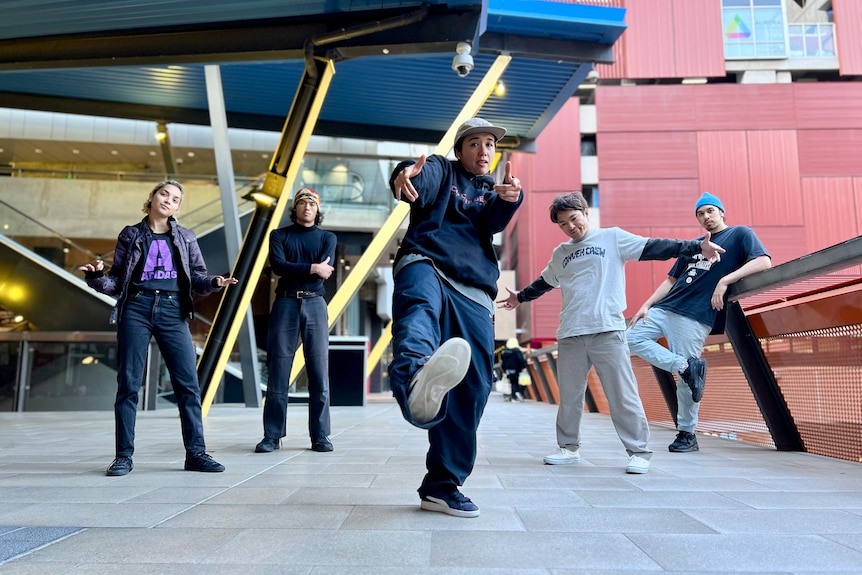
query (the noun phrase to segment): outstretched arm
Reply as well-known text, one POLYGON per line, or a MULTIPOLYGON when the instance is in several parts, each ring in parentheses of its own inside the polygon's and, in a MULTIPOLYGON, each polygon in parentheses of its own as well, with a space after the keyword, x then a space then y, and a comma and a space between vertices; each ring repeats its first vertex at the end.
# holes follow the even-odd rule
POLYGON ((426 161, 426 155, 422 154, 415 163, 405 166, 391 181, 391 186, 395 199, 399 200, 403 199, 412 203, 420 196, 410 179, 421 173, 426 161))
POLYGON ((726 275, 718 282, 711 298, 711 304, 713 308, 720 311, 724 306, 724 297, 729 286, 739 280, 749 275, 771 268, 771 258, 766 255, 762 255, 747 262, 742 266, 733 272, 726 275))
POLYGON ((517 202, 519 200, 522 190, 520 180, 512 176, 511 172, 512 168, 511 161, 507 161, 505 165, 505 173, 502 184, 494 184, 494 190, 502 200, 513 203, 517 202))
POLYGON ((518 292, 513 291, 506 286, 506 290, 508 293, 507 297, 496 301, 498 308, 507 309, 511 310, 516 308, 521 304, 518 300, 518 292))
POLYGON ((660 284, 654 292, 644 303, 631 320, 630 327, 633 327, 640 318, 645 322, 647 321, 648 312, 650 308, 668 294, 676 281, 676 278, 669 276, 660 284))
POLYGON ((553 289, 553 285, 548 284, 541 276, 528 286, 519 292, 514 292, 507 287, 508 297, 497 301, 498 307, 506 309, 513 309, 522 303, 531 301, 553 289))
POLYGON ((639 258, 639 261, 656 260, 665 260, 677 257, 690 257, 698 253, 702 254, 704 258, 713 263, 720 261, 720 254, 726 251, 710 241, 711 234, 707 231, 703 241, 693 240, 680 240, 657 238, 648 239, 639 258))

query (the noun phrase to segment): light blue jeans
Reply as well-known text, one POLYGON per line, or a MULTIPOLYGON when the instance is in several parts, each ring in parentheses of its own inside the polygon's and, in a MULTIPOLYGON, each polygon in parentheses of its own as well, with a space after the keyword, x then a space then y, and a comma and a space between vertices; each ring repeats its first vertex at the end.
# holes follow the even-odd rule
POLYGON ((711 331, 711 327, 681 315, 654 307, 649 310, 646 323, 642 320, 627 330, 627 340, 631 353, 640 357, 654 366, 676 375, 678 408, 677 425, 678 430, 694 433, 698 422, 698 412, 700 404, 693 401, 690 389, 679 374, 687 367, 689 357, 700 357, 705 339, 711 331), (657 342, 662 336, 668 341, 668 349, 657 342))

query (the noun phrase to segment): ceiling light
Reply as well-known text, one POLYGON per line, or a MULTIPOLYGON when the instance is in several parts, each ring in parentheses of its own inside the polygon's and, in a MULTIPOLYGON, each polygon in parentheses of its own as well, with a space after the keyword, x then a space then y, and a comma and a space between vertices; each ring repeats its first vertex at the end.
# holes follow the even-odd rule
POLYGON ((41 154, 42 152, 43 151, 39 148, 37 148, 33 151, 37 154, 41 154))
POLYGON ((116 150, 111 150, 110 154, 115 156, 118 155, 118 151, 116 150))
POLYGON ((276 202, 277 198, 263 192, 259 191, 255 191, 250 194, 251 198, 261 207, 267 207, 272 206, 276 202))
POLYGON ((708 79, 704 78, 685 78, 683 79, 682 80, 682 84, 689 85, 702 84, 706 84, 708 79))
POLYGON ((161 142, 165 142, 167 140, 168 134, 166 126, 162 121, 157 124, 157 129, 155 133, 155 137, 157 141, 161 142))
POLYGON ((190 158, 195 156, 195 152, 191 151, 189 151, 188 153, 187 151, 187 156, 190 157, 190 158))
POLYGON ((499 97, 500 97, 504 96, 506 92, 506 88, 505 84, 501 81, 498 81, 495 86, 494 93, 499 97))
POLYGON ((72 149, 72 153, 76 155, 80 153, 80 150, 78 149, 72 149))
POLYGON ((15 317, 14 315, 13 321, 16 323, 20 323, 24 321, 24 316, 22 315, 16 315, 15 317))

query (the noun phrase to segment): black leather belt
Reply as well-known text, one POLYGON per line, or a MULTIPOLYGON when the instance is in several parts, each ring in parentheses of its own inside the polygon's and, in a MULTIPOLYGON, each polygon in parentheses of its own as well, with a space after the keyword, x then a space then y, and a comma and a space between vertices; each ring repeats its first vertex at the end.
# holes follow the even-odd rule
POLYGON ((298 299, 304 299, 311 298, 320 296, 316 293, 311 291, 292 291, 290 292, 283 292, 279 294, 279 297, 286 297, 298 299))
POLYGON ((131 291, 131 295, 139 294, 152 295, 150 296, 160 295, 170 297, 178 297, 180 293, 179 291, 172 291, 157 289, 158 290, 140 289, 134 289, 131 291))

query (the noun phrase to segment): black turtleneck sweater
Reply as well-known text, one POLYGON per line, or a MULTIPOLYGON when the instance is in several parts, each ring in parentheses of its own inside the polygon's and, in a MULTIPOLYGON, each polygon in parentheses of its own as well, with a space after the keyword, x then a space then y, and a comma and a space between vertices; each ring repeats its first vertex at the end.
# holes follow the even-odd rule
POLYGON ((308 227, 294 224, 274 230, 270 235, 270 246, 269 257, 272 270, 279 278, 276 290, 278 294, 300 291, 311 291, 321 296, 325 294, 324 279, 310 272, 312 263, 322 263, 328 256, 330 265, 334 265, 335 251, 337 240, 335 234, 315 226, 308 227))

